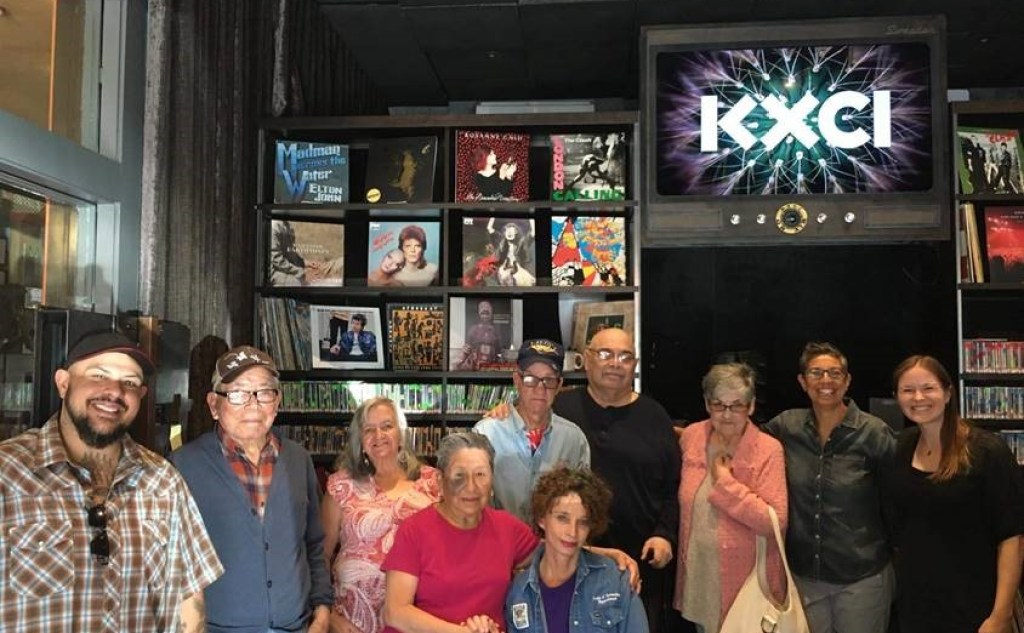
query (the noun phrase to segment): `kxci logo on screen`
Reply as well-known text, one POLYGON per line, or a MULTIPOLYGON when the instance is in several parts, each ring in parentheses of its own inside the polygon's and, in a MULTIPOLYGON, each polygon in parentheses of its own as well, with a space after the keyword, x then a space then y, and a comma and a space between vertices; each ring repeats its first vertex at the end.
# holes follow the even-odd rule
POLYGON ((891 91, 875 91, 868 95, 848 90, 835 93, 822 101, 812 94, 806 92, 792 107, 773 94, 758 100, 746 94, 722 114, 717 96, 702 96, 700 113, 701 133, 701 152, 716 152, 719 148, 719 129, 746 151, 761 143, 766 151, 770 151, 791 136, 809 149, 822 142, 836 149, 851 150, 870 143, 879 148, 892 147, 891 91), (871 134, 857 123, 867 117, 870 106, 871 134))

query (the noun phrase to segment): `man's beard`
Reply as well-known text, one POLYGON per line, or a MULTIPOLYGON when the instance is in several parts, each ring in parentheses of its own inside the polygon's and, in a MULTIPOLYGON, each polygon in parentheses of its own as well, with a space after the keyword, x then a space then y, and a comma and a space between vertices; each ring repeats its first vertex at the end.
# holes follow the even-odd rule
MULTIPOLYGON (((88 446, 99 449, 104 448, 120 440, 127 434, 129 425, 122 425, 117 427, 109 433, 101 433, 92 428, 89 422, 89 418, 87 413, 74 411, 69 408, 68 415, 72 422, 81 440, 88 446)), ((116 399, 115 402, 127 408, 126 404, 121 399, 116 399)))

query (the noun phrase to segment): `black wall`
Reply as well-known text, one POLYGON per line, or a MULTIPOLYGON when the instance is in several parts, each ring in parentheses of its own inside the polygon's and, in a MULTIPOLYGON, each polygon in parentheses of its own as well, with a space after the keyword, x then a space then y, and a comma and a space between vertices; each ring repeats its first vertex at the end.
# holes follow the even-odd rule
POLYGON ((869 397, 890 397, 892 368, 907 355, 924 352, 938 357, 953 374, 956 370, 956 307, 953 250, 949 241, 911 244, 645 249, 642 256, 642 391, 660 401, 675 419, 700 420, 705 418, 699 380, 720 354, 739 353, 759 371, 757 420, 765 420, 784 409, 806 405, 806 397, 796 381, 799 354, 807 340, 827 340, 837 345, 848 357, 853 378, 849 394, 866 411, 869 397))

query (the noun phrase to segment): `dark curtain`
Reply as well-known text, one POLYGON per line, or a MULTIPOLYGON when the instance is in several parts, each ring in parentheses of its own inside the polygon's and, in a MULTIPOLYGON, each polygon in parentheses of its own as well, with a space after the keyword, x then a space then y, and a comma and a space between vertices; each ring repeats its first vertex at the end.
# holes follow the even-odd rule
POLYGON ((255 273, 254 252, 258 121, 269 116, 380 114, 386 110, 380 97, 312 0, 149 0, 143 182, 140 305, 142 312, 188 325, 193 342, 213 334, 233 345, 251 341, 255 273))

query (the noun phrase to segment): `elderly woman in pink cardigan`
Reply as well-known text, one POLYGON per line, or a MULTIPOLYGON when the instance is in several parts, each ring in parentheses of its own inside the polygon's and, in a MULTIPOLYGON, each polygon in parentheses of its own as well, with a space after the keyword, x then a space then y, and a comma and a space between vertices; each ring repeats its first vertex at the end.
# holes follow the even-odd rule
POLYGON ((755 404, 754 373, 748 366, 738 363, 714 365, 703 379, 702 386, 709 419, 686 427, 679 438, 683 457, 679 497, 681 511, 678 568, 674 605, 686 619, 696 623, 700 633, 717 633, 741 586, 755 565, 755 536, 768 536, 768 560, 769 584, 777 599, 784 599, 785 580, 767 507, 774 508, 785 531, 787 512, 787 498, 783 450, 779 442, 759 430, 750 420, 755 404))

